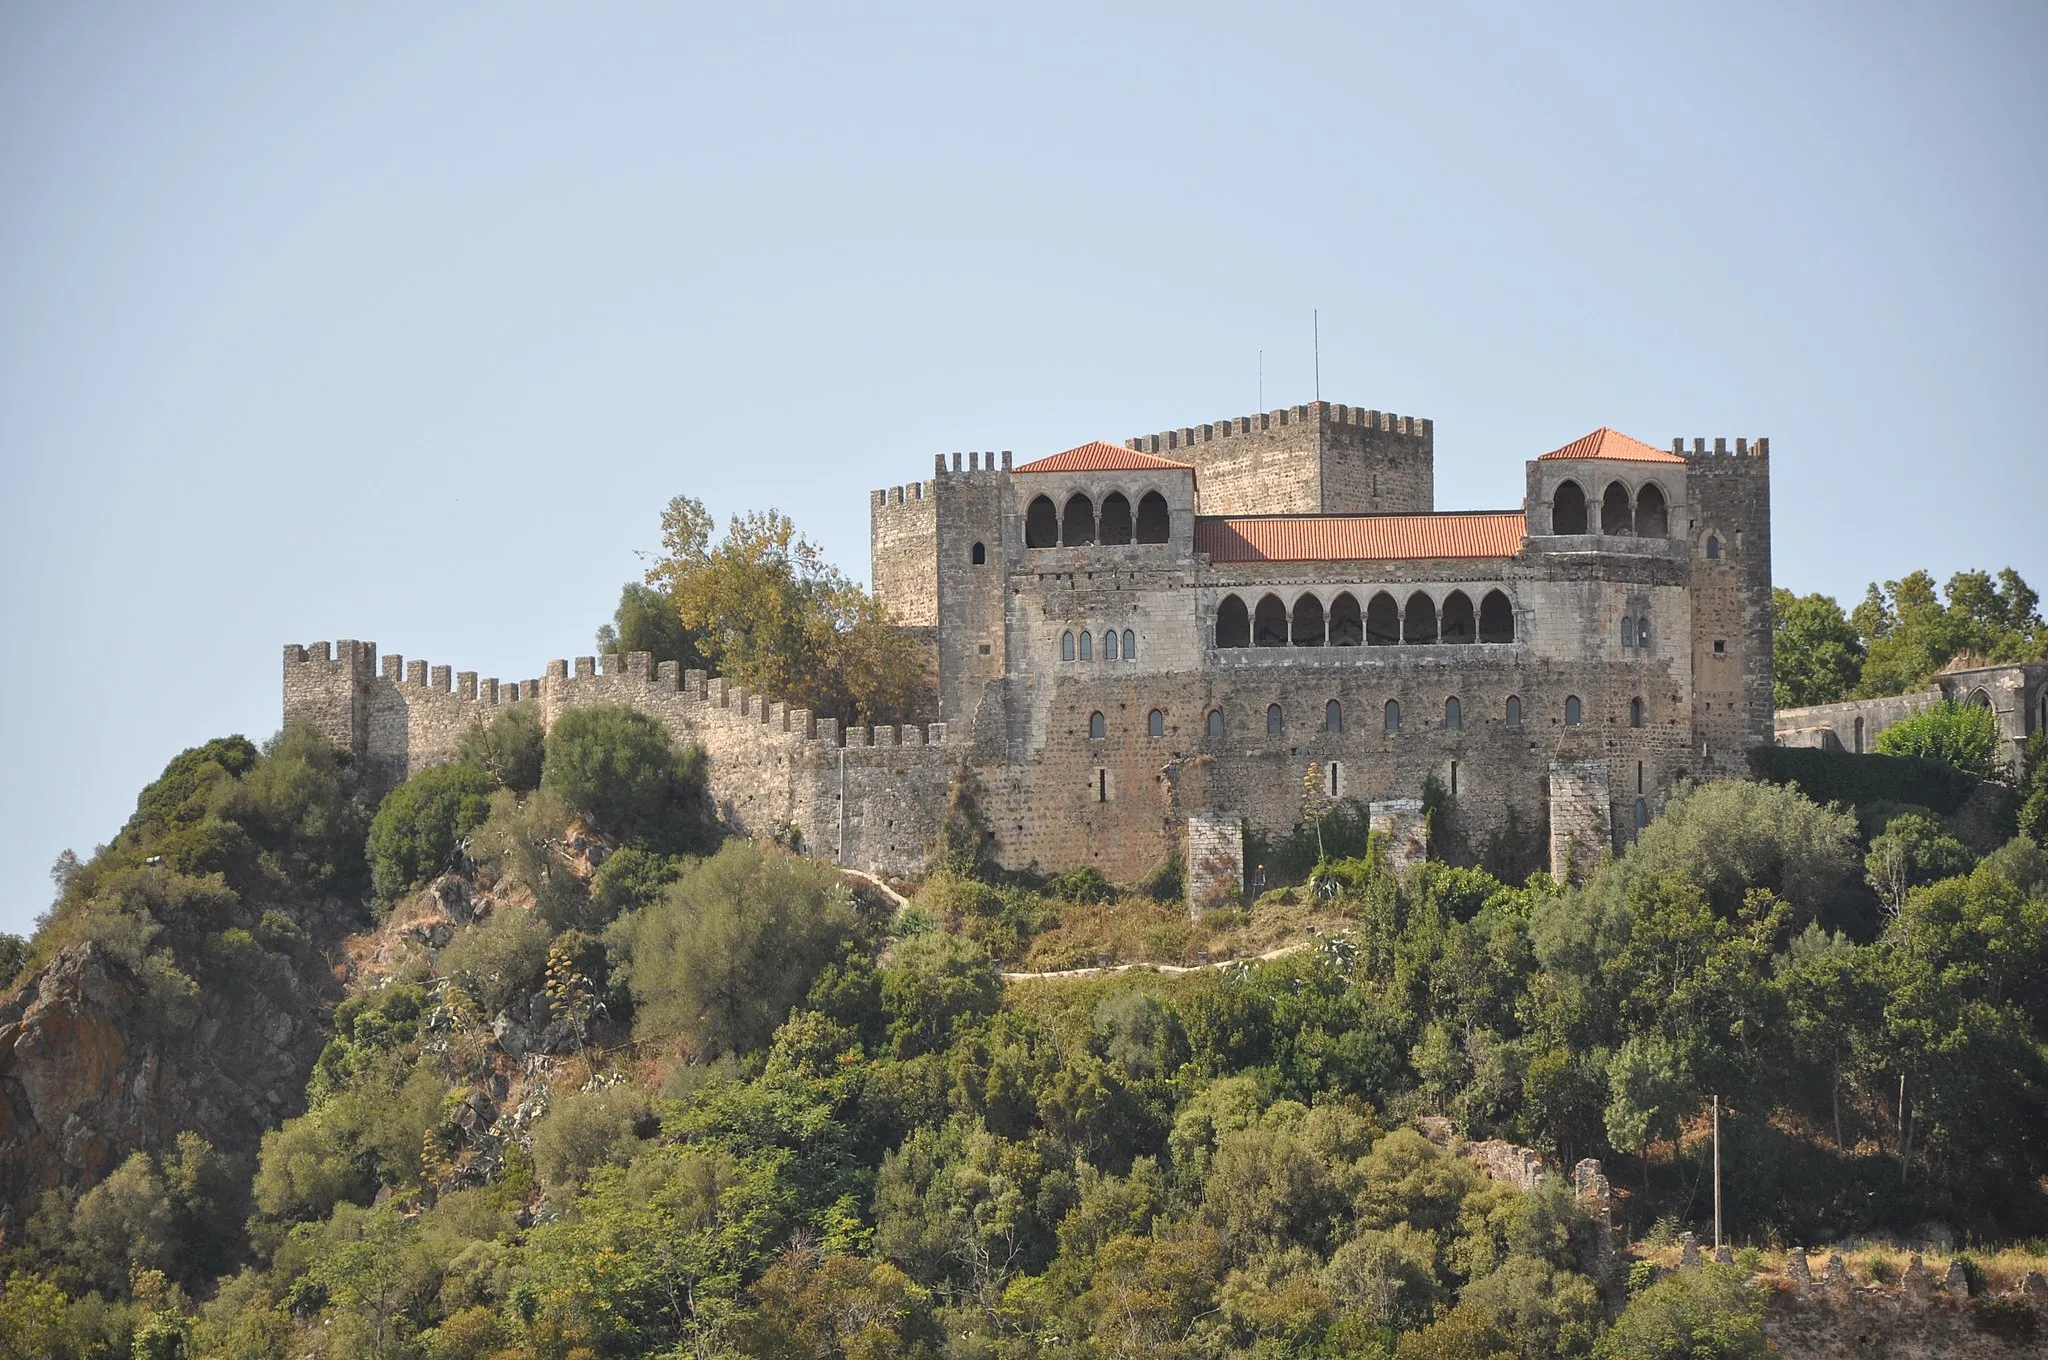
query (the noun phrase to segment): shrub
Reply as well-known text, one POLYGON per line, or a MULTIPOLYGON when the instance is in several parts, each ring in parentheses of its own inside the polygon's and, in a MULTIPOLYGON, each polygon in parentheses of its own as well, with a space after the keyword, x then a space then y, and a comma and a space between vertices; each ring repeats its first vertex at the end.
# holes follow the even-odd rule
POLYGON ((1595 1351, 1608 1360, 1746 1360, 1771 1354, 1762 1329, 1763 1299, 1732 1268, 1711 1266, 1669 1274, 1635 1295, 1595 1351))
POLYGON ((545 742, 538 702, 520 701, 505 707, 486 726, 479 721, 463 734, 457 747, 460 761, 486 770, 495 780, 516 792, 527 793, 538 787, 542 776, 545 742))
POLYGON ((893 947, 881 971, 881 997, 893 1051, 900 1060, 944 1047, 958 1022, 993 1013, 1000 1000, 1002 983, 992 959, 982 947, 957 935, 935 931, 904 939, 893 947))
POLYGON ((436 970, 471 996, 488 1017, 541 990, 552 932, 538 913, 503 906, 482 924, 461 931, 440 953, 436 970))
POLYGON ((547 740, 542 787, 556 796, 567 810, 586 817, 596 826, 625 840, 644 840, 676 851, 704 846, 708 837, 707 804, 703 788, 705 759, 701 747, 675 753, 666 730, 652 718, 623 706, 602 705, 568 710, 557 718, 547 740))
POLYGON ((391 903, 404 893, 450 869, 459 842, 486 820, 496 780, 483 768, 468 763, 431 767, 405 781, 385 797, 372 821, 367 844, 373 892, 380 903, 391 903))
POLYGON ((1996 719, 1990 708, 1944 700, 1880 732, 1874 745, 1880 754, 1916 757, 1939 761, 1978 778, 1993 778, 1998 771, 1997 754, 1999 739, 1996 719))
POLYGON ((1945 815, 1957 811, 1973 790, 1977 781, 1954 767, 1939 761, 1907 756, 1848 753, 1807 748, 1764 746, 1751 749, 1748 762, 1757 778, 1776 784, 1795 784, 1810 798, 1822 804, 1841 803, 1860 808, 1873 803, 1911 804, 1945 815))
POLYGON ((628 1083, 568 1094, 557 1099, 533 1132, 534 1168, 549 1186, 564 1187, 580 1184, 590 1171, 605 1164, 626 1164, 639 1145, 636 1131, 650 1113, 645 1094, 628 1083))

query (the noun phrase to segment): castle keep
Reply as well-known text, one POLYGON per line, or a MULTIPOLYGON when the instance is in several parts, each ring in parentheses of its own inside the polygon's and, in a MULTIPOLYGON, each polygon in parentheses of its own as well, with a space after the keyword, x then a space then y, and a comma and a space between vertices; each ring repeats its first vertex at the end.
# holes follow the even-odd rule
POLYGON ((921 868, 955 781, 970 775, 999 861, 1054 870, 1092 864, 1115 881, 1138 880, 1174 852, 1187 856, 1196 893, 1224 891, 1241 873, 1241 826, 1284 832, 1301 818, 1304 773, 1313 762, 1327 795, 1368 805, 1403 857, 1421 852, 1420 797, 1433 780, 1471 845, 1513 826, 1548 829, 1553 869, 1563 873, 1625 840, 1652 816, 1677 780, 1743 776, 1747 748, 1772 741, 1768 441, 1680 440, 1661 450, 1605 428, 1527 462, 1524 499, 1516 510, 1447 513, 1435 509, 1431 422, 1321 402, 1017 462, 1006 452, 938 455, 930 479, 872 493, 873 586, 893 614, 937 648, 938 720, 924 727, 850 729, 640 655, 550 663, 547 676, 508 686, 346 642, 285 649, 285 717, 321 726, 383 785, 453 756, 460 733, 499 704, 532 697, 547 721, 571 704, 628 702, 708 750, 713 796, 733 826, 759 833, 796 828, 806 850, 851 867, 912 874, 921 868))

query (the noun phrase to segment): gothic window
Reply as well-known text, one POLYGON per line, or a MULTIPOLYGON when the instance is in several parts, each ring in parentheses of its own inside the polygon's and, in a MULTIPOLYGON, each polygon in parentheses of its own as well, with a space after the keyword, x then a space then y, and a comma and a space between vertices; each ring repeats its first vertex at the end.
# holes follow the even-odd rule
POLYGON ((1085 662, 1093 660, 1092 633, 1083 632, 1078 635, 1079 660, 1085 662))
POLYGON ((1108 630, 1103 636, 1103 656, 1106 661, 1114 661, 1119 659, 1119 638, 1116 630, 1108 630))
POLYGON ((1553 499, 1552 532, 1559 535, 1587 533, 1587 506, 1584 492, 1574 481, 1566 480, 1558 486, 1553 499))
POLYGON ((1268 706, 1266 717, 1268 735, 1276 736, 1284 733, 1284 720, 1282 708, 1277 703, 1268 706))
POLYGON ((1031 548, 1050 548, 1058 545, 1059 537, 1058 511, 1049 497, 1041 495, 1033 499, 1028 508, 1026 519, 1026 547, 1031 548))
POLYGON ((1165 721, 1163 711, 1155 708, 1149 712, 1147 720, 1147 728, 1148 736, 1152 738, 1163 738, 1165 721))
POLYGON ((1220 709, 1212 709, 1208 714, 1206 720, 1206 732, 1209 740, 1219 742, 1223 739, 1225 732, 1224 715, 1220 709))
POLYGON ((1631 728, 1642 728, 1644 724, 1644 704, 1642 698, 1638 697, 1630 699, 1629 714, 1629 724, 1631 728))
POLYGON ((1706 542, 1706 557, 1710 560, 1718 560, 1721 556, 1721 543, 1717 536, 1709 535, 1706 542))
POLYGON ((1104 714, 1098 711, 1091 713, 1089 720, 1089 738, 1099 740, 1106 738, 1106 722, 1104 714))
POLYGON ((1621 626, 1621 637, 1622 645, 1626 648, 1633 648, 1636 644, 1636 626, 1633 617, 1624 616, 1621 626))
POLYGON ((1077 493, 1067 501, 1063 519, 1062 546, 1084 546, 1094 544, 1096 536, 1094 505, 1088 495, 1077 493))
POLYGON ((1276 595, 1267 594, 1259 601, 1254 614, 1253 640, 1256 647, 1286 646, 1288 639, 1288 622, 1285 606, 1276 595))
POLYGON ((1363 640, 1363 622, 1359 605, 1355 597, 1347 591, 1339 594, 1331 604, 1328 619, 1329 642, 1331 646, 1359 646, 1363 640))
POLYGON ((1220 648, 1240 648, 1250 646, 1250 625, 1249 616, 1244 602, 1234 594, 1225 596, 1219 605, 1216 617, 1215 647, 1220 648))
POLYGON ((1369 645, 1392 645, 1400 643, 1401 623, 1398 605, 1390 594, 1381 592, 1374 595, 1369 603, 1366 614, 1366 640, 1369 645))
POLYGON ((1445 598, 1441 618, 1441 641, 1448 644, 1473 643, 1477 638, 1476 618, 1470 598, 1462 591, 1453 591, 1445 598))
POLYGON ((1389 734, 1397 733, 1400 729, 1401 721, 1401 713, 1400 706, 1397 700, 1390 700, 1385 704, 1384 717, 1384 730, 1389 734))
POLYGON ((1075 638, 1073 632, 1064 632, 1061 641, 1061 660, 1066 661, 1073 661, 1075 657, 1075 638))
POLYGON ((1142 544, 1167 543, 1170 536, 1170 516, 1166 500, 1160 493, 1153 491, 1145 494, 1139 502, 1136 524, 1136 541, 1142 544))
POLYGON ((1136 661, 1136 655, 1135 634, 1133 630, 1127 629, 1123 633, 1123 656, 1126 661, 1136 661))
POLYGON ((972 547, 971 558, 972 564, 978 566, 986 564, 986 545, 981 542, 975 542, 972 547))
POLYGON ((1853 729, 1854 753, 1859 755, 1864 753, 1864 719, 1860 715, 1854 719, 1853 729))
POLYGON ((1633 516, 1629 493, 1624 484, 1618 480, 1611 483, 1603 495, 1601 510, 1601 532, 1605 535, 1628 535, 1633 533, 1633 516))
POLYGON ((1103 502, 1100 520, 1100 542, 1107 546, 1128 545, 1132 540, 1132 518, 1128 500, 1120 492, 1112 492, 1103 502))
POLYGON ((1564 723, 1569 726, 1575 726, 1580 724, 1582 716, 1582 709, 1581 702, 1577 696, 1568 696, 1565 702, 1564 711, 1564 723))
POLYGON ((1644 486, 1638 495, 1635 513, 1635 531, 1638 537, 1667 537, 1669 530, 1669 520, 1667 504, 1664 495, 1655 484, 1644 486))
POLYGON ((1505 705, 1505 724, 1511 728, 1518 728, 1522 726, 1523 720, 1523 708, 1522 701, 1516 696, 1508 696, 1505 705))
POLYGON ((1343 719, 1341 702, 1333 699, 1326 704, 1326 731, 1330 733, 1343 733, 1343 719))
POLYGON ((1457 731, 1462 730, 1462 707, 1459 698, 1455 696, 1446 698, 1444 710, 1444 726, 1446 730, 1457 731))
POLYGON ((1513 609, 1507 596, 1501 590, 1492 590, 1482 599, 1479 615, 1479 640, 1483 643, 1511 643, 1515 640, 1513 609))
POLYGON ((1320 600, 1312 594, 1303 594, 1295 603, 1292 620, 1291 637, 1294 646, 1317 647, 1324 645, 1324 612, 1320 600))

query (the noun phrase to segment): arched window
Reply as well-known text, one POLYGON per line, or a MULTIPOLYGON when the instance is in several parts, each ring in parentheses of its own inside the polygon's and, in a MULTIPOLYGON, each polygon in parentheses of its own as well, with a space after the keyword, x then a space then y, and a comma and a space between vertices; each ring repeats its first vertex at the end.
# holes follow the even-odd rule
POLYGON ((1326 703, 1326 732, 1333 733, 1342 733, 1344 729, 1342 707, 1339 701, 1332 699, 1326 703))
POLYGON ((985 543, 977 542, 972 545, 971 560, 972 564, 978 566, 986 564, 987 555, 985 543))
POLYGON ((1329 642, 1331 646, 1359 646, 1363 640, 1363 621, 1357 599, 1348 592, 1341 592, 1330 605, 1328 621, 1329 642))
POLYGON ((1120 652, 1119 645, 1119 634, 1114 630, 1108 630, 1103 636, 1103 656, 1106 661, 1114 661, 1119 659, 1120 652))
POLYGON ((1577 696, 1567 696, 1564 707, 1564 723, 1569 726, 1575 726, 1581 724, 1582 710, 1581 702, 1577 696))
POLYGON ((1136 661, 1136 651, 1135 634, 1133 630, 1127 629, 1123 631, 1123 652, 1125 661, 1136 661))
POLYGON ((1635 513, 1635 531, 1638 537, 1667 537, 1669 530, 1669 519, 1666 499, 1660 488, 1652 483, 1643 487, 1638 494, 1635 513))
POLYGON ((1459 698, 1455 696, 1451 696, 1446 699, 1444 709, 1444 726, 1446 730, 1455 731, 1462 731, 1462 707, 1459 698))
POLYGON ((1522 701, 1516 696, 1508 696, 1505 705, 1505 724, 1511 728, 1520 728, 1523 723, 1523 708, 1522 701))
POLYGON ((1400 706, 1397 700, 1388 700, 1385 706, 1384 715, 1384 731, 1389 734, 1397 733, 1400 729, 1401 721, 1401 713, 1400 706))
POLYGON ((1863 717, 1859 716, 1854 719, 1853 729, 1854 753, 1859 755, 1864 753, 1864 727, 1865 721, 1863 717))
POLYGON ((1262 647, 1285 646, 1288 640, 1288 622, 1285 607, 1277 596, 1268 593, 1259 602, 1254 613, 1253 626, 1253 641, 1255 646, 1262 647))
POLYGON ((1093 661, 1092 634, 1085 632, 1078 634, 1079 660, 1084 662, 1093 661))
POLYGON ((1437 615, 1434 603, 1426 593, 1417 590, 1410 597, 1404 612, 1403 631, 1403 641, 1410 644, 1434 644, 1438 638, 1437 615))
POLYGON ((1170 516, 1166 500, 1160 493, 1153 491, 1145 494, 1139 502, 1136 524, 1136 541, 1141 544, 1166 543, 1170 537, 1170 516))
POLYGON ((1104 739, 1106 735, 1106 721, 1103 713, 1098 711, 1091 713, 1089 720, 1089 738, 1096 740, 1104 739))
POLYGON ((1621 637, 1622 645, 1626 648, 1633 648, 1636 643, 1636 625, 1632 616, 1624 616, 1621 626, 1621 637))
POLYGON ((1268 735, 1276 736, 1284 733, 1284 718, 1281 706, 1276 703, 1268 706, 1266 717, 1268 735))
POLYGON ((1462 591, 1453 591, 1445 599, 1442 610, 1440 626, 1441 641, 1447 644, 1475 643, 1477 636, 1476 616, 1470 598, 1462 591))
POLYGON ((1365 623, 1366 640, 1369 645, 1394 645, 1400 641, 1401 627, 1399 608, 1391 595, 1380 591, 1372 597, 1367 609, 1365 623))
POLYGON ((1601 510, 1601 532, 1606 535, 1630 535, 1633 531, 1633 516, 1629 493, 1625 485, 1618 480, 1611 483, 1603 495, 1601 510))
POLYGON ((1155 708, 1149 712, 1147 720, 1147 728, 1148 736, 1152 738, 1162 738, 1164 734, 1165 721, 1163 711, 1155 708))
POLYGON ((1119 492, 1113 492, 1103 501, 1100 519, 1100 542, 1106 546, 1126 545, 1132 542, 1132 518, 1128 500, 1119 492))
POLYGON ((1718 560, 1721 556, 1721 543, 1717 536, 1710 534, 1706 541, 1706 557, 1710 560, 1718 560))
POLYGON ((1221 741, 1225 733, 1225 726, 1224 715, 1220 709, 1211 709, 1207 715, 1206 722, 1206 731, 1208 739, 1212 741, 1221 741))
POLYGON ((1216 618, 1215 647, 1220 648, 1242 648, 1250 645, 1250 622, 1246 606, 1240 598, 1233 594, 1225 596, 1218 606, 1216 618))
POLYGON ((1062 522, 1062 546, 1091 546, 1096 540, 1095 512, 1092 500, 1086 494, 1076 493, 1067 501, 1062 522))
POLYGON ((1966 701, 1966 706, 1988 709, 1993 707, 1991 699, 1986 690, 1980 688, 1971 692, 1966 701))
POLYGON ((1630 699, 1629 714, 1629 724, 1631 728, 1642 728, 1644 724, 1644 703, 1640 697, 1630 699))
POLYGON ((1061 660, 1066 661, 1073 661, 1075 657, 1075 641, 1074 634, 1070 631, 1063 634, 1061 642, 1061 660))
POLYGON ((1050 548, 1058 545, 1059 537, 1058 513, 1050 497, 1040 495, 1032 500, 1028 508, 1026 518, 1026 547, 1031 548, 1050 548))
POLYGON ((1554 494, 1552 510, 1552 532, 1559 535, 1587 533, 1587 510, 1585 493, 1574 481, 1566 480, 1560 484, 1554 494))
POLYGON ((1501 590, 1491 590, 1482 600, 1479 613, 1479 640, 1485 644, 1512 643, 1514 639, 1514 619, 1512 606, 1507 596, 1501 590))
POLYGON ((1649 812, 1646 798, 1638 797, 1635 801, 1634 813, 1635 825, 1638 829, 1646 827, 1649 823, 1649 812))
POLYGON ((1651 646, 1651 628, 1649 616, 1643 615, 1637 621, 1637 646, 1647 648, 1651 646))
POLYGON ((1291 637, 1293 645, 1300 647, 1318 647, 1324 645, 1324 612, 1320 600, 1312 594, 1304 594, 1296 600, 1292 616, 1291 637))

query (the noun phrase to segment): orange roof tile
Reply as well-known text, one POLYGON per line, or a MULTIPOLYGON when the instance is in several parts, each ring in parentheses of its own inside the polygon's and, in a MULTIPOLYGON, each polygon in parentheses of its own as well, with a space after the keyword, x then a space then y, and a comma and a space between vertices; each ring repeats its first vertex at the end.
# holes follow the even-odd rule
POLYGON ((1398 560, 1446 558, 1511 557, 1519 553, 1526 527, 1523 511, 1359 516, 1286 516, 1197 519, 1194 548, 1216 562, 1398 560))
POLYGON ((1094 441, 1066 451, 1017 466, 1014 471, 1018 473, 1043 473, 1142 470, 1192 470, 1193 465, 1134 450, 1102 441, 1094 441))
POLYGON ((1644 443, 1604 426, 1565 446, 1540 456, 1541 460, 1564 459, 1601 459, 1682 464, 1688 461, 1680 456, 1644 443))

